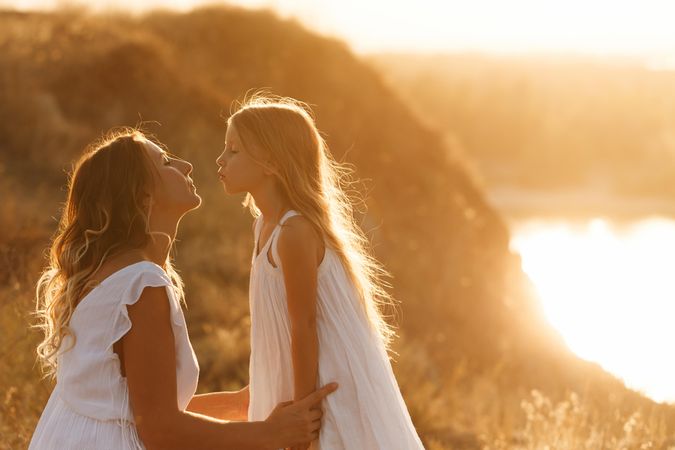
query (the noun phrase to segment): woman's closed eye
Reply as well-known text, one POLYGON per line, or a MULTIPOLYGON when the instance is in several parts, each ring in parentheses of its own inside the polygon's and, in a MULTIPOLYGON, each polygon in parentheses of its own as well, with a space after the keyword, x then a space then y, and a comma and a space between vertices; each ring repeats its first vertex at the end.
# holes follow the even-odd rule
POLYGON ((171 159, 169 157, 165 156, 164 157, 164 165, 170 165, 171 163, 171 159))

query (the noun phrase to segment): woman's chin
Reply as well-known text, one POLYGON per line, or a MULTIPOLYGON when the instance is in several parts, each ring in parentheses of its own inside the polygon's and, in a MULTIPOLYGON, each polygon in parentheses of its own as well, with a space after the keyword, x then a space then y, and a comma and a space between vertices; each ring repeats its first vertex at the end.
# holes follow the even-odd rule
POLYGON ((193 207, 190 209, 192 210, 196 209, 200 207, 202 203, 202 199, 197 193, 194 194, 195 200, 193 207))
POLYGON ((199 208, 200 207, 202 203, 202 199, 198 194, 194 193, 192 197, 190 202, 188 202, 184 205, 185 213, 192 211, 199 208))

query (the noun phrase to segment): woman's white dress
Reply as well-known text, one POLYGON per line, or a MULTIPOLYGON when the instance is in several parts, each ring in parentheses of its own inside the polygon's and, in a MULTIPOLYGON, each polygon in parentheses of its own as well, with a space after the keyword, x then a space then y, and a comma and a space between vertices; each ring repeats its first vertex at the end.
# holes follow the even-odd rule
MULTIPOLYGON (((28 450, 123 450, 144 448, 136 430, 130 405, 126 378, 121 376, 119 356, 113 351, 113 344, 125 335, 131 328, 127 307, 138 300, 144 288, 165 286, 171 306, 172 327, 175 339, 178 408, 184 410, 196 391, 199 372, 197 360, 190 342, 182 310, 174 292, 170 278, 160 266, 148 261, 142 261, 125 267, 106 278, 83 298, 74 310, 69 326, 76 336, 75 345, 69 350, 58 354, 57 382, 38 423, 28 450)), ((72 343, 69 335, 63 342, 61 349, 67 349, 72 343)))
MULTIPOLYGON (((340 388, 323 401, 324 413, 319 439, 311 444, 314 450, 408 450, 424 449, 412 422, 394 376, 387 353, 381 339, 370 327, 355 288, 336 253, 326 246, 325 255, 318 268, 317 325, 319 348, 319 386, 337 380, 340 388)), ((250 282, 251 338, 249 420, 264 420, 278 403, 293 399, 294 383, 292 361, 290 325, 283 274, 276 244, 281 227, 286 220, 299 213, 290 210, 283 217, 257 256, 254 249, 250 282), (276 267, 267 260, 269 249, 276 267)), ((262 221, 260 216, 255 225, 255 249, 257 249, 262 221)))

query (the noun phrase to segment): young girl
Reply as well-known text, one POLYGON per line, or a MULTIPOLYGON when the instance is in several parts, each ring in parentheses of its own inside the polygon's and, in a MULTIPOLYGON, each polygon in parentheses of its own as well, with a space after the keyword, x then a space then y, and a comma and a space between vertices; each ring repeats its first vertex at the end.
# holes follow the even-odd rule
POLYGON ((339 382, 340 389, 324 402, 324 417, 319 439, 312 442, 311 449, 334 450, 407 450, 423 448, 398 388, 387 354, 387 348, 392 332, 379 313, 378 303, 388 300, 379 280, 382 269, 366 250, 366 239, 352 219, 352 207, 342 189, 342 170, 330 155, 306 107, 293 99, 256 96, 248 101, 229 118, 224 151, 217 160, 220 179, 227 193, 247 192, 246 202, 256 219, 254 223, 255 242, 250 280, 251 339, 249 420, 259 420, 267 415, 277 402, 301 398, 329 379, 339 382))
POLYGON ((182 281, 173 269, 169 255, 180 219, 202 203, 190 178, 192 164, 171 156, 164 149, 134 130, 124 130, 92 146, 76 164, 69 183, 68 196, 59 230, 51 247, 50 264, 39 282, 37 314, 46 339, 38 346, 39 359, 58 380, 38 423, 29 450, 85 449, 90 450, 161 448, 194 449, 264 449, 310 441, 315 437, 320 415, 310 408, 333 388, 316 392, 302 402, 279 406, 269 417, 257 422, 227 422, 231 420, 247 420, 238 413, 247 402, 247 391, 210 393, 194 396, 198 381, 199 367, 189 339, 182 310, 182 281))

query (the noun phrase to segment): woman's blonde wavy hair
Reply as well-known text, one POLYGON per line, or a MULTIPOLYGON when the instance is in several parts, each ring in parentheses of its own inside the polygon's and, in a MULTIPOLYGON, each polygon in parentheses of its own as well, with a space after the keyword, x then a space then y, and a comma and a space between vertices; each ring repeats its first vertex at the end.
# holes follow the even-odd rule
MULTIPOLYGON (((257 162, 274 174, 291 207, 311 222, 316 229, 321 231, 327 245, 334 250, 341 260, 357 290, 372 328, 382 337, 385 346, 389 347, 395 331, 384 318, 382 310, 394 304, 386 289, 384 278, 388 275, 379 262, 370 255, 368 239, 354 221, 352 201, 346 191, 352 183, 350 179, 351 169, 333 159, 323 138, 317 128, 310 108, 306 104, 291 98, 280 97, 258 92, 242 102, 228 119, 227 124, 234 127, 245 151, 257 162)), ((255 218, 261 214, 249 193, 244 202, 255 218)))
MULTIPOLYGON (((97 284, 90 278, 108 258, 122 251, 143 248, 156 235, 149 228, 150 209, 144 199, 152 193, 155 185, 154 166, 144 145, 149 138, 139 130, 134 128, 116 129, 89 146, 75 164, 69 178, 67 199, 58 228, 50 248, 48 265, 37 283, 35 316, 38 320, 36 327, 44 331, 44 338, 37 348, 37 355, 46 376, 56 376, 58 361, 57 355, 75 346, 75 336, 68 326, 74 309, 85 294, 97 284), (66 349, 60 349, 65 337, 69 335, 73 337, 71 346, 66 349)), ((172 280, 178 297, 183 303, 183 283, 173 267, 169 257, 163 267, 172 280)))

